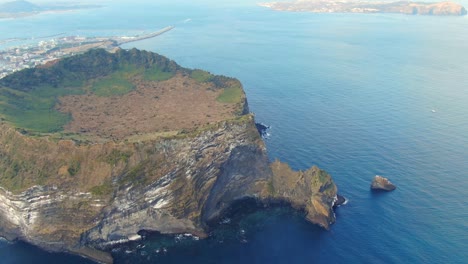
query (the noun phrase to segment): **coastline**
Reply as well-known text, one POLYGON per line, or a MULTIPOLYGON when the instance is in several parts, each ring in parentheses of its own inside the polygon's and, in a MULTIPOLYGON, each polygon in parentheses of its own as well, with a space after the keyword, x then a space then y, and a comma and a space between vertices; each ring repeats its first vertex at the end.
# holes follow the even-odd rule
POLYGON ((95 6, 93 7, 72 8, 68 9, 46 10, 30 12, 12 13, 0 13, 0 20, 5 19, 17 19, 39 15, 46 15, 55 14, 70 13, 85 10, 100 8, 105 7, 103 6, 95 6))
POLYGON ((275 11, 298 12, 325 13, 347 13, 366 14, 385 13, 394 14, 417 15, 440 16, 464 16, 467 14, 467 10, 460 4, 455 2, 413 2, 409 1, 405 2, 400 1, 392 2, 372 2, 350 1, 343 2, 341 1, 296 1, 289 2, 266 2, 258 3, 259 6, 271 9, 275 11))

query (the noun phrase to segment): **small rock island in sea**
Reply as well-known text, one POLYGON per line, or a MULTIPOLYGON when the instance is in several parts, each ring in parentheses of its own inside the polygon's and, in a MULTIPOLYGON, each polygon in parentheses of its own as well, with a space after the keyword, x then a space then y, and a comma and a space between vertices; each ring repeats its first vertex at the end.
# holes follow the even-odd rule
POLYGON ((422 2, 400 1, 391 2, 375 1, 361 1, 355 0, 351 1, 321 0, 297 0, 299 1, 285 2, 274 2, 260 3, 259 5, 279 11, 307 12, 320 13, 396 13, 412 15, 423 15, 446 16, 462 16, 467 14, 467 10, 461 5, 457 3, 447 1, 441 2, 422 2))
POLYGON ((203 238, 209 234, 212 223, 217 222, 232 205, 239 201, 252 201, 258 205, 286 204, 303 211, 307 220, 328 229, 335 220, 333 206, 338 199, 337 188, 329 174, 316 167, 303 171, 293 171, 287 164, 277 161, 269 162, 264 143, 255 125, 254 117, 249 111, 245 94, 240 82, 233 78, 213 75, 206 71, 186 69, 158 54, 137 50, 118 50, 112 53, 97 49, 38 67, 17 72, 0 79, 0 235, 10 240, 20 239, 50 251, 59 251, 82 255, 100 262, 111 263, 112 258, 108 250, 113 245, 140 238, 139 231, 154 231, 166 234, 190 233, 203 238))
POLYGON ((376 175, 373 180, 371 184, 371 189, 374 190, 392 191, 396 189, 396 186, 389 181, 388 179, 378 175, 376 175))

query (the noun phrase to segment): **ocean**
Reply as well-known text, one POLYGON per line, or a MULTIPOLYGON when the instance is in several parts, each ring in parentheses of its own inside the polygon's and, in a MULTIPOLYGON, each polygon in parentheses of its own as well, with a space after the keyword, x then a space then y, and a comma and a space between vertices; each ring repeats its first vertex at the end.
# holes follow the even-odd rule
MULTIPOLYGON (((191 3, 177 0, 170 3, 107 3, 105 8, 67 13, 42 15, 0 22, 0 40, 21 37, 37 37, 63 33, 70 35, 128 35, 154 31, 173 24, 174 29, 158 37, 128 44, 125 48, 135 47, 156 52, 175 60, 184 67, 205 69, 213 73, 236 77, 243 83, 251 111, 255 113, 257 121, 271 126, 266 142, 270 159, 279 159, 289 163, 294 169, 301 170, 317 165, 331 174, 341 193, 349 202, 336 210, 337 222, 327 231, 306 222, 301 214, 286 208, 270 208, 255 212, 249 210, 226 221, 206 240, 197 240, 188 236, 165 236, 151 235, 144 241, 114 249, 115 263, 468 263, 468 203, 466 198, 468 183, 468 17, 434 17, 379 14, 323 14, 275 12, 255 5, 254 1, 213 5, 206 1, 191 3), (386 176, 398 186, 392 193, 371 193, 368 187, 375 174, 386 176)), ((45 252, 26 244, 0 241, 0 263, 93 263, 80 257, 45 252)))

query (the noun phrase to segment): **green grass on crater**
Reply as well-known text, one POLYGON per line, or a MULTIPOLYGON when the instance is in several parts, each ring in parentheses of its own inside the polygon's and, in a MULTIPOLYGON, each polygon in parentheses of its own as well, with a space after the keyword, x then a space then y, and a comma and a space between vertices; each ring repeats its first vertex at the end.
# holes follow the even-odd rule
POLYGON ((58 112, 55 108, 58 96, 65 93, 72 94, 83 93, 79 90, 72 90, 64 89, 58 93, 56 88, 45 86, 38 90, 29 93, 8 88, 0 87, 0 116, 12 123, 17 127, 32 130, 38 132, 53 132, 60 131, 65 124, 69 122, 71 118, 69 114, 58 112))
POLYGON ((190 77, 194 79, 198 82, 203 83, 201 82, 206 82, 210 81, 213 77, 214 76, 210 73, 206 71, 196 69, 191 72, 190 77))
POLYGON ((232 86, 234 87, 229 87, 224 89, 220 96, 218 96, 217 101, 221 102, 222 103, 239 103, 242 101, 243 97, 243 91, 241 87, 237 86, 232 86))
POLYGON ((95 95, 103 97, 118 96, 126 94, 135 89, 135 87, 129 79, 129 76, 123 72, 120 71, 94 81, 91 87, 91 90, 95 95))
POLYGON ((176 74, 173 72, 169 72, 161 70, 159 67, 151 67, 153 68, 146 69, 143 74, 143 78, 148 81, 164 81, 172 78, 176 74))

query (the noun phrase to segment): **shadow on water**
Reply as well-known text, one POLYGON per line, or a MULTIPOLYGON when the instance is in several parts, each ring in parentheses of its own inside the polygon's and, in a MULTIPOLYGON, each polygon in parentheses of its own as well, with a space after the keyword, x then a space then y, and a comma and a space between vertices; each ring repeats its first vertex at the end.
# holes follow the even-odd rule
POLYGON ((42 250, 34 246, 20 241, 16 242, 8 242, 4 240, 0 240, 0 263, 5 264, 21 264, 25 263, 44 264, 60 264, 64 263, 75 264, 92 264, 96 262, 77 256, 61 253, 53 253, 42 250))
POLYGON ((389 191, 388 191, 380 189, 370 189, 370 197, 374 199, 378 199, 379 198, 384 197, 389 194, 396 191, 397 190, 389 191))
POLYGON ((246 200, 237 203, 231 207, 217 223, 211 223, 212 230, 208 238, 200 239, 189 234, 169 235, 163 235, 159 233, 142 232, 143 240, 115 247, 111 251, 116 263, 146 263, 151 262, 174 263, 301 263, 308 259, 317 259, 320 254, 320 237, 325 231, 318 227, 307 222, 304 218, 304 213, 283 205, 277 205, 269 207, 263 207, 250 200, 246 200), (297 239, 301 240, 301 243, 297 243, 297 239))

